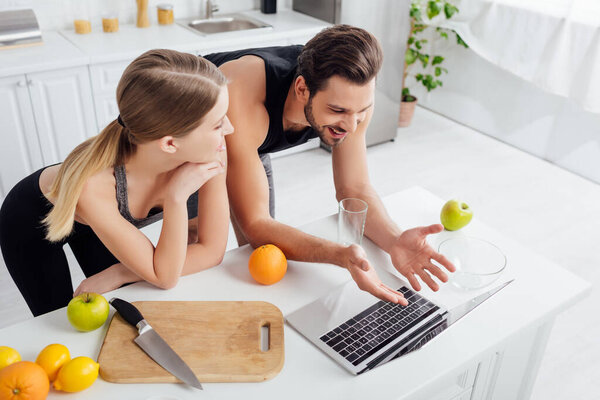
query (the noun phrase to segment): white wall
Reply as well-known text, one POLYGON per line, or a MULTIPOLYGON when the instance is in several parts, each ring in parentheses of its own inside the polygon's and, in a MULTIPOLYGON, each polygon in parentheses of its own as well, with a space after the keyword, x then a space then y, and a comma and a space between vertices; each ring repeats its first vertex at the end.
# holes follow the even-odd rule
POLYGON ((572 101, 557 95, 550 94, 481 58, 472 51, 455 45, 453 39, 444 44, 436 43, 437 51, 446 57, 444 65, 450 72, 442 77, 444 86, 429 93, 419 88, 414 91, 419 98, 419 104, 457 121, 549 161, 600 184, 600 115, 587 112, 572 101))
MULTIPOLYGON (((22 8, 32 8, 36 14, 41 30, 73 29, 73 4, 78 3, 87 3, 92 23, 92 29, 101 29, 101 19, 103 14, 109 12, 118 14, 120 24, 131 24, 135 23, 137 9, 135 0, 0 0, 0 10, 22 8)), ((149 16, 151 23, 156 23, 156 5, 163 3, 173 4, 174 8, 175 18, 181 18, 198 16, 203 18, 205 0, 149 0, 149 16)), ((260 8, 260 0, 214 0, 218 5, 221 13, 226 13, 260 8)), ((278 10, 291 7, 291 0, 278 0, 278 10)))

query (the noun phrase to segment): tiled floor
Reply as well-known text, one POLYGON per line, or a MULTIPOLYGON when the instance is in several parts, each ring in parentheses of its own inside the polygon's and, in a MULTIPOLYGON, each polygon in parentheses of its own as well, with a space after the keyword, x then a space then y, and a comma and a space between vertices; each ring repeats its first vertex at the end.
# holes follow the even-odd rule
MULTIPOLYGON (((380 194, 386 195, 418 184, 442 198, 459 197, 466 200, 476 212, 476 217, 505 234, 514 237, 526 246, 594 284, 591 295, 571 309, 557 318, 532 396, 534 400, 560 399, 579 400, 598 398, 600 391, 600 370, 597 366, 600 354, 600 315, 597 311, 600 295, 596 285, 600 282, 600 255, 597 250, 600 243, 600 186, 537 158, 418 107, 413 126, 399 130, 395 141, 370 148, 368 154, 371 180, 380 194)), ((321 148, 273 160, 276 191, 276 215, 280 221, 293 225, 299 225, 337 211, 332 179, 330 155, 321 148)), ((3 265, 0 269, 0 328, 31 317, 3 265)), ((74 283, 81 281, 81 272, 73 271, 74 283)), ((231 233, 229 248, 236 245, 231 233)), ((545 273, 540 265, 540 274, 545 273)))

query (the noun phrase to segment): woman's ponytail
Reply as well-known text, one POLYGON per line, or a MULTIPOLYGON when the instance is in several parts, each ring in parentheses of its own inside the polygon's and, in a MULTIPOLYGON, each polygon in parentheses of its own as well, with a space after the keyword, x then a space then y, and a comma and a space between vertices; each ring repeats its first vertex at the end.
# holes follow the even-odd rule
POLYGON ((122 161, 132 152, 134 147, 128 139, 127 129, 123 127, 115 120, 108 125, 100 134, 87 140, 79 145, 70 153, 62 164, 49 192, 44 195, 53 200, 54 206, 43 221, 47 228, 46 238, 50 241, 57 242, 69 235, 73 229, 74 219, 77 204, 84 185, 87 179, 103 169, 113 166, 122 161))

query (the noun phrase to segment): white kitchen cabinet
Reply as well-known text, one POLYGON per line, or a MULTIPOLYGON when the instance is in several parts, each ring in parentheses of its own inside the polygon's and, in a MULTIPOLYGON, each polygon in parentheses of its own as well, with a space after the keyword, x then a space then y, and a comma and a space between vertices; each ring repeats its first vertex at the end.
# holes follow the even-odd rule
POLYGON ((13 76, 0 79, 0 120, 2 124, 1 136, 3 144, 0 148, 0 202, 8 192, 18 181, 42 166, 61 162, 75 146, 98 132, 87 66, 13 76))
POLYGON ((0 204, 6 196, 8 192, 19 180, 42 166, 43 161, 36 130, 34 117, 25 75, 0 78, 0 136, 2 144, 0 146, 0 204))
POLYGON ((45 165, 61 162, 69 154, 71 150, 86 139, 95 135, 98 131, 92 98, 88 67, 75 67, 66 69, 36 73, 27 75, 28 84, 43 160, 45 165))
POLYGON ((90 65, 90 74, 93 93, 93 100, 97 118, 99 129, 103 129, 108 123, 117 118, 119 113, 116 98, 116 91, 118 83, 125 69, 133 59, 131 60, 90 65))

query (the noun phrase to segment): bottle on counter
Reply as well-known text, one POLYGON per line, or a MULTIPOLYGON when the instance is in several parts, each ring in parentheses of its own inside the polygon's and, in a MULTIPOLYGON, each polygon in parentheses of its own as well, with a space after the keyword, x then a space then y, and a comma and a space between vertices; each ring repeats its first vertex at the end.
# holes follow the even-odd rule
POLYGON ((72 0, 71 4, 72 6, 74 21, 74 29, 77 34, 87 34, 91 32, 91 24, 89 12, 88 7, 88 2, 85 0, 72 0))
POLYGON ((277 5, 277 0, 261 0, 261 12, 265 14, 271 14, 276 13, 277 5))
POLYGON ((174 13, 172 4, 165 3, 157 5, 157 11, 158 23, 161 25, 171 25, 174 21, 174 13))
POLYGON ((137 8, 137 15, 136 26, 140 28, 150 27, 150 24, 148 16, 148 0, 136 0, 137 8))

